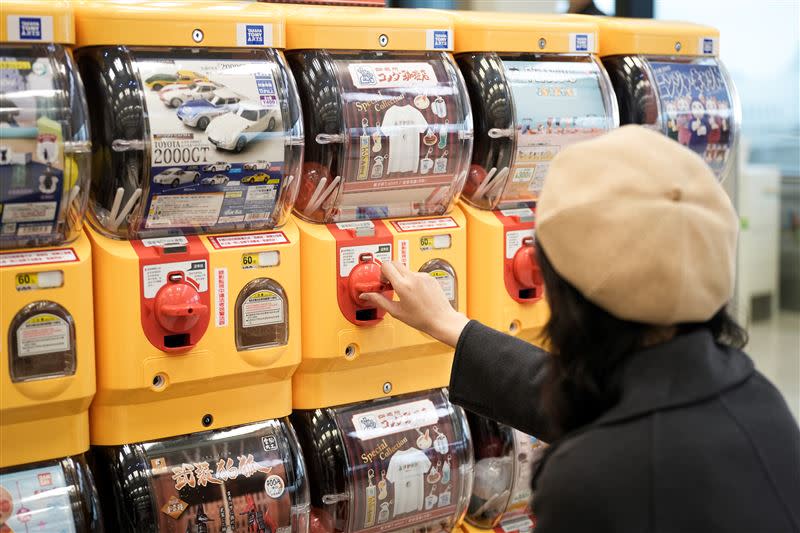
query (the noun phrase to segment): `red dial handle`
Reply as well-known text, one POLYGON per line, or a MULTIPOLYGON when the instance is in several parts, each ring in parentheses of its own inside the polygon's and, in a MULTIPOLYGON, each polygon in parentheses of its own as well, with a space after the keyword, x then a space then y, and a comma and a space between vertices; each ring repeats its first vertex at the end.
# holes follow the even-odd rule
POLYGON ((362 294, 372 292, 377 292, 384 293, 392 290, 391 284, 382 279, 381 266, 381 262, 375 259, 371 253, 364 253, 359 258, 359 263, 352 270, 350 274, 348 283, 350 296, 353 302, 359 307, 367 307, 368 305, 358 297, 362 294))
POLYGON ((179 304, 165 304, 160 307, 161 314, 171 317, 183 317, 190 316, 196 313, 201 314, 207 312, 208 309, 206 305, 202 304, 185 305, 179 304))

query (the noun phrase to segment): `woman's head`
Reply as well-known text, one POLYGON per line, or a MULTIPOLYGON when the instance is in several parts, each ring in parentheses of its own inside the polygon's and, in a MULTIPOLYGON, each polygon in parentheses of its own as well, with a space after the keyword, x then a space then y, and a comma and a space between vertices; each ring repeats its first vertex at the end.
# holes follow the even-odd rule
POLYGON ((733 291, 735 254, 738 220, 729 200, 709 168, 696 154, 666 137, 642 127, 627 126, 596 139, 571 146, 554 159, 537 207, 537 256, 544 280, 546 294, 552 313, 545 332, 554 353, 552 379, 545 399, 565 431, 586 423, 610 407, 617 400, 619 367, 635 350, 696 328, 708 328, 720 342, 743 346, 746 336, 723 311, 733 291))

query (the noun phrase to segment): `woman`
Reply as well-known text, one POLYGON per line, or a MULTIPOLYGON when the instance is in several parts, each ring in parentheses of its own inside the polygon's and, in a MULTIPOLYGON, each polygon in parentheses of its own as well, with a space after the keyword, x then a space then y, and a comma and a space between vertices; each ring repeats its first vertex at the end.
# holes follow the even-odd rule
POLYGON ((670 532, 800 532, 800 432, 781 396, 741 350, 747 337, 724 310, 733 290, 737 216, 713 173, 695 153, 662 135, 638 126, 628 126, 566 149, 553 161, 537 210, 537 253, 552 314, 544 332, 553 357, 531 345, 488 328, 454 311, 434 280, 394 263, 384 263, 383 274, 391 282, 400 301, 389 301, 377 294, 363 295, 399 319, 456 348, 450 386, 451 401, 552 443, 534 480, 537 533, 657 531, 670 532))

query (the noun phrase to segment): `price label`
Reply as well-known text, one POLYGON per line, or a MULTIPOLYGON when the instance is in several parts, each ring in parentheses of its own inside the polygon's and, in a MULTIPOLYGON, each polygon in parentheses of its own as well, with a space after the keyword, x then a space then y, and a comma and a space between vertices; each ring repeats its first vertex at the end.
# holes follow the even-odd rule
POLYGON ((420 250, 424 251, 428 251, 434 249, 434 238, 431 236, 420 237, 420 250))
POLYGON ((243 269, 253 269, 258 267, 259 263, 259 254, 243 254, 241 257, 241 265, 243 269))
POLYGON ((38 277, 38 273, 21 273, 16 275, 16 290, 21 291, 32 290, 38 288, 39 282, 38 277))

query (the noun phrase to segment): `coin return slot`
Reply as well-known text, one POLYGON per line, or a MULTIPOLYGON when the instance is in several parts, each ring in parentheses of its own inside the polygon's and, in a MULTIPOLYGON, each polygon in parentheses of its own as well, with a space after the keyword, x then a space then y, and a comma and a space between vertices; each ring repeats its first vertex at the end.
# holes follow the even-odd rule
MULTIPOLYGON (((168 335, 164 336, 164 346, 167 348, 179 348, 184 347, 189 345, 190 341, 190 337, 188 333, 183 333, 179 334, 168 335)), ((189 309, 188 312, 191 313, 193 309, 189 309)))
POLYGON ((356 320, 361 321, 369 321, 377 319, 377 308, 371 308, 369 309, 357 309, 355 313, 356 317, 356 320))

